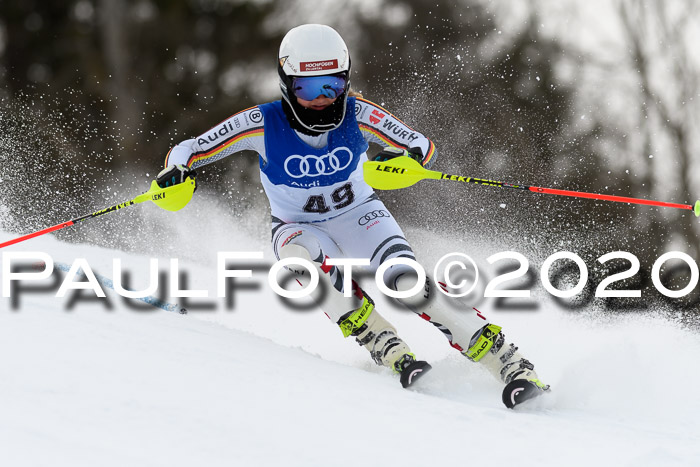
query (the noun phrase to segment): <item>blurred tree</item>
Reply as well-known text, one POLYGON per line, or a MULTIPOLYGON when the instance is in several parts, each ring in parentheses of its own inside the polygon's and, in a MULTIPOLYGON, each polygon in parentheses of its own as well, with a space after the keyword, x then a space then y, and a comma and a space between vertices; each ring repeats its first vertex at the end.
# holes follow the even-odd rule
MULTIPOLYGON (((32 101, 46 112, 64 99, 81 109, 87 124, 99 128, 102 137, 81 139, 83 154, 100 155, 90 162, 138 174, 158 166, 168 147, 243 108, 278 96, 274 59, 280 39, 289 28, 304 22, 326 22, 340 30, 351 46, 355 87, 437 141, 441 152, 439 167, 489 177, 516 177, 516 181, 536 182, 553 169, 567 126, 571 90, 556 84, 552 66, 563 52, 554 40, 540 37, 536 17, 526 17, 519 27, 505 35, 498 30, 493 12, 473 1, 453 4, 390 0, 374 4, 354 0, 341 9, 333 2, 230 0, 76 0, 69 2, 0 2, 0 18, 5 29, 7 46, 0 58, 3 83, 10 96, 46 96, 32 101)), ((514 218, 533 223, 549 222, 526 214, 535 200, 517 199, 520 209, 504 218, 492 212, 504 200, 510 203, 515 195, 477 189, 442 191, 440 202, 449 212, 463 212, 455 221, 460 228, 485 224, 496 232, 511 231, 514 218)), ((425 206, 406 203, 406 217, 425 223, 424 211, 433 212, 433 225, 455 223, 431 208, 436 198, 416 196, 425 206)), ((235 178, 244 180, 256 177, 256 159, 251 157, 228 165, 241 168, 235 178)), ((237 184, 238 198, 255 197, 253 184, 237 184)), ((229 183, 217 176, 226 172, 220 164, 213 172, 221 185, 229 183)), ((406 197, 405 193, 386 194, 395 203, 406 197)), ((584 145, 580 141, 567 151, 577 153, 584 145)), ((429 186, 415 188, 427 194, 429 186)), ((56 187, 66 182, 57 178, 56 187)))
MULTIPOLYGON (((587 158, 598 128, 588 129, 577 135, 575 144, 568 143, 575 89, 559 83, 555 75, 555 65, 566 52, 555 39, 540 35, 537 13, 531 9, 508 31, 500 31, 495 13, 479 2, 441 3, 411 2, 405 23, 389 26, 376 23, 373 18, 365 18, 360 50, 371 50, 362 78, 370 97, 436 140, 441 155, 437 162, 439 170, 530 184, 551 182, 573 188, 585 186, 586 173, 578 172, 562 181, 559 169, 562 157, 587 158)), ((515 193, 486 188, 439 186, 427 183, 404 191, 382 195, 390 202, 404 207, 403 216, 432 227, 487 232, 498 241, 509 243, 535 232, 544 243, 549 235, 556 242, 574 226, 577 212, 563 204, 515 193), (531 214, 539 208, 538 216, 531 214)), ((387 5, 408 5, 404 2, 388 1, 387 5)))
MULTIPOLYGON (((2 86, 9 97, 28 95, 36 112, 52 112, 56 120, 67 119, 54 110, 67 100, 80 113, 84 125, 98 129, 99 136, 78 139, 70 133, 75 120, 58 125, 67 140, 75 140, 73 152, 94 167, 103 165, 137 174, 156 169, 169 146, 248 106, 278 97, 274 58, 281 37, 291 27, 304 22, 325 22, 337 28, 349 43, 353 57, 353 85, 437 141, 441 155, 439 169, 512 181, 590 190, 605 182, 599 175, 601 122, 581 127, 573 118, 576 87, 560 82, 556 69, 568 52, 555 38, 542 35, 538 9, 522 8, 517 22, 503 30, 489 2, 467 1, 456 3, 387 0, 375 3, 352 1, 339 8, 336 2, 241 0, 75 0, 67 2, 26 1, 0 2, 0 18, 6 41, 0 59, 2 86)), ((425 183, 406 192, 384 194, 385 199, 405 207, 404 216, 422 224, 493 231, 497 238, 519 238, 534 234, 555 244, 575 231, 594 230, 619 214, 621 207, 597 206, 572 200, 560 202, 481 188, 443 189, 437 198, 431 185, 425 183)), ((256 158, 250 157, 219 165, 206 175, 228 187, 232 178, 244 180, 256 178, 256 158), (226 167, 237 167, 240 174, 226 174, 226 167)), ((260 198, 254 184, 236 184, 237 199, 260 198)), ((66 180, 54 179, 57 188, 66 180)))
POLYGON ((161 139, 172 134, 173 121, 182 116, 189 125, 177 125, 177 132, 187 134, 202 132, 202 124, 194 119, 201 112, 210 112, 218 118, 227 111, 231 112, 249 103, 250 97, 260 95, 260 82, 253 73, 242 72, 274 61, 273 50, 282 37, 277 33, 267 36, 258 27, 269 13, 264 2, 252 1, 195 0, 178 2, 150 0, 78 0, 70 2, 41 2, 29 0, 0 2, 0 19, 5 32, 6 45, 0 59, 3 83, 7 95, 16 96, 21 92, 51 97, 71 91, 71 100, 82 102, 97 119, 107 116, 105 129, 120 138, 120 163, 135 161, 152 165, 152 157, 161 158, 165 147, 161 139))
MULTIPOLYGON (((698 16, 700 4, 692 1, 638 3, 626 0, 620 0, 618 4, 619 13, 630 52, 629 60, 638 78, 632 91, 638 95, 631 101, 636 103, 637 127, 643 140, 643 152, 639 152, 636 162, 644 167, 644 175, 634 188, 644 196, 669 196, 683 203, 693 204, 694 200, 691 196, 699 192, 693 188, 698 179, 692 170, 697 164, 697 159, 694 155, 700 146, 697 96, 700 85, 700 65, 694 54, 696 37, 689 36, 690 31, 698 31, 698 16), (662 154, 656 161, 647 155, 662 154)), ((670 230, 671 236, 676 237, 680 246, 696 258, 700 252, 697 237, 698 230, 689 221, 690 213, 682 211, 668 211, 654 217, 652 227, 655 232, 670 230)))

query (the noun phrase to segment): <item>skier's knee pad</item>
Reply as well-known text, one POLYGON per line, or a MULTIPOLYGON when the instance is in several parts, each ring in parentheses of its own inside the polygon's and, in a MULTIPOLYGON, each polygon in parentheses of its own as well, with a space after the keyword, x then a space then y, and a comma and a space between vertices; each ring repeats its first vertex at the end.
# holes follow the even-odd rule
POLYGON ((395 264, 388 268, 384 274, 387 286, 393 290, 398 291, 403 291, 411 289, 415 285, 417 277, 416 271, 408 265, 402 264, 395 264))
MULTIPOLYGON (((349 297, 345 297, 342 277, 339 270, 334 266, 326 266, 324 257, 318 248, 318 257, 314 258, 313 254, 305 244, 295 243, 289 243, 279 249, 279 259, 298 258, 309 262, 315 270, 319 277, 319 283, 315 290, 311 293, 311 297, 333 322, 338 323, 346 337, 362 324, 371 311, 374 305, 354 283, 353 292, 349 297)), ((309 271, 304 267, 300 267, 290 263, 285 268, 295 274, 297 280, 302 287, 307 287, 311 281, 309 271)))
MULTIPOLYGON (((325 257, 322 253, 319 245, 312 245, 311 249, 307 245, 299 243, 291 243, 282 246, 279 250, 279 259, 298 258, 310 262, 317 272, 319 276, 319 281, 324 283, 321 287, 332 286, 342 293, 342 281, 338 270, 334 267, 329 267, 325 266, 325 257)), ((302 286, 306 286, 310 280, 309 272, 303 267, 297 267, 292 263, 284 267, 294 273, 302 286)))
MULTIPOLYGON (((308 250, 304 246, 297 244, 289 244, 280 248, 279 253, 279 259, 298 258, 311 262, 314 265, 308 250)), ((284 267, 293 274, 297 282, 303 287, 309 286, 310 281, 310 273, 305 268, 295 264, 289 264, 284 267)))
POLYGON ((311 254, 308 249, 304 246, 300 244, 292 244, 294 243, 282 246, 279 251, 279 255, 280 259, 284 259, 293 257, 297 257, 302 258, 307 260, 311 260, 311 254))
MULTIPOLYGON (((392 289, 398 292, 404 292, 409 290, 415 286, 417 278, 415 271, 408 266, 398 265, 403 267, 398 268, 388 277, 387 285, 392 289)), ((416 313, 421 314, 421 310, 427 306, 433 298, 432 295, 432 287, 430 278, 426 276, 426 281, 422 290, 411 297, 395 299, 401 304, 416 313)))
POLYGON ((293 257, 299 257, 307 260, 311 260, 315 261, 319 259, 323 260, 323 256, 321 250, 318 240, 313 238, 309 238, 304 241, 285 243, 279 249, 279 258, 282 259, 293 257))

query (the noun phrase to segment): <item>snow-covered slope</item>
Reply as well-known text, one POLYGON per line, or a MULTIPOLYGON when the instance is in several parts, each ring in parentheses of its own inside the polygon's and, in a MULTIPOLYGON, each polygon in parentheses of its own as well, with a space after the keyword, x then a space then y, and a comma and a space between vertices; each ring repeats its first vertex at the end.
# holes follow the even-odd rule
MULTIPOLYGON (((537 365, 542 378, 553 385, 553 393, 517 411, 506 410, 500 402, 500 385, 478 367, 456 353, 430 325, 412 315, 391 309, 384 310, 419 356, 430 360, 435 369, 415 391, 404 390, 391 372, 373 365, 363 349, 341 337, 339 330, 317 310, 289 311, 268 289, 261 274, 259 290, 238 289, 233 311, 216 299, 195 299, 216 307, 183 315, 164 311, 135 311, 127 306, 109 289, 110 311, 100 302, 80 301, 67 310, 69 298, 57 299, 50 293, 22 293, 19 309, 12 311, 8 298, 0 302, 0 466, 165 466, 194 465, 210 466, 479 465, 700 465, 700 400, 697 396, 700 336, 661 317, 632 315, 621 318, 583 318, 549 307, 534 313, 502 313, 492 317, 537 365)), ((149 258, 85 245, 71 245, 41 237, 12 250, 45 251, 64 264, 83 256, 98 273, 111 277, 111 258, 120 257, 138 285, 144 280, 149 258)), ((182 261, 181 268, 189 273, 189 288, 215 290, 215 253, 201 262, 182 261)), ((0 242, 13 237, 2 232, 0 242)))

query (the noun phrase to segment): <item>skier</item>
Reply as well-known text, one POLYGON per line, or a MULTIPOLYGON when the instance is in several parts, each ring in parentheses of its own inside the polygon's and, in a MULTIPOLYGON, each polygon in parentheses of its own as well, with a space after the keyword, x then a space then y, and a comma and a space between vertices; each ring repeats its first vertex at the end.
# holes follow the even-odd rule
MULTIPOLYGON (((373 301, 353 282, 353 295, 345 297, 341 270, 327 264, 327 258, 369 258, 371 272, 392 258, 416 259, 399 225, 363 178, 362 165, 367 159, 368 142, 386 146, 373 160, 386 160, 407 155, 429 168, 438 155, 434 143, 381 107, 365 99, 350 89, 351 60, 345 42, 335 30, 325 25, 307 24, 290 30, 282 40, 278 57, 278 69, 282 99, 243 110, 198 137, 181 142, 170 150, 156 181, 162 188, 195 176, 195 169, 244 150, 258 152, 262 185, 269 200, 272 216, 272 248, 277 258, 303 258, 313 263, 327 292, 326 297, 315 296, 322 309, 340 328, 345 337, 352 336, 369 351, 375 362, 399 373, 403 387, 409 386, 430 369, 430 365, 417 359, 392 325, 375 309, 373 301)), ((452 346, 471 360, 482 364, 498 379, 506 384, 502 397, 506 406, 512 407, 549 389, 538 378, 533 366, 505 336, 500 327, 489 322, 473 308, 455 312, 446 301, 452 300, 437 290, 429 277, 422 292, 408 299, 396 299, 442 331, 452 346)), ((409 265, 397 264, 385 272, 385 283, 394 290, 406 291, 415 285, 415 272, 409 265)), ((296 271, 299 283, 307 284, 310 274, 296 271)))

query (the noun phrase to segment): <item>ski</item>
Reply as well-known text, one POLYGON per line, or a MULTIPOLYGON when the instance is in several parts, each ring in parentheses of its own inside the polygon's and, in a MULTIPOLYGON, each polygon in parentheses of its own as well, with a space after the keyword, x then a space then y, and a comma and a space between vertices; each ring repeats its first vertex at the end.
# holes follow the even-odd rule
POLYGON ((407 388, 411 386, 419 379, 427 373, 432 368, 430 364, 424 361, 417 360, 413 362, 404 369, 401 373, 400 381, 403 387, 407 388))
POLYGON ((502 395, 502 400, 506 407, 511 409, 524 402, 537 397, 549 391, 551 387, 542 383, 538 380, 533 380, 517 379, 507 384, 504 389, 502 395))

